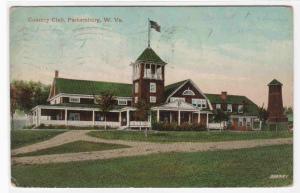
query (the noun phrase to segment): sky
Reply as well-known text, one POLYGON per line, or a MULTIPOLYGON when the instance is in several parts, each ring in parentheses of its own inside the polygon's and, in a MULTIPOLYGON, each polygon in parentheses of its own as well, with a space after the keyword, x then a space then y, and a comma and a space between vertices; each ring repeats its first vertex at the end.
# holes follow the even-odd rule
POLYGON ((28 80, 39 81, 46 84, 51 84, 55 70, 59 70, 59 76, 65 78, 132 83, 132 70, 130 66, 147 46, 148 28, 148 18, 158 23, 161 27, 161 33, 151 30, 151 46, 158 55, 167 63, 166 70, 166 85, 186 79, 192 79, 204 93, 219 93, 226 90, 228 94, 245 95, 259 105, 267 105, 268 95, 268 89, 267 84, 275 78, 283 84, 283 100, 284 106, 293 106, 293 10, 289 7, 13 7, 10 11, 10 62, 11 80, 28 80))

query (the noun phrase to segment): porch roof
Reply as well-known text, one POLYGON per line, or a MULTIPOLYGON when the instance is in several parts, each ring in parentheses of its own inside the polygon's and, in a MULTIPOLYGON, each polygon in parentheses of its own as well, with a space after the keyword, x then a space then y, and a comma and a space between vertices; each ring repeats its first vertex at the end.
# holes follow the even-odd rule
POLYGON ((160 106, 152 107, 151 110, 164 110, 177 111, 181 110, 179 111, 187 111, 200 112, 201 110, 186 102, 180 101, 176 101, 172 102, 166 103, 160 106))
MULTIPOLYGON (((36 108, 53 109, 63 109, 74 110, 78 110, 93 111, 93 110, 97 111, 101 111, 98 105, 94 104, 85 104, 67 103, 63 103, 63 104, 45 105, 39 105, 33 108, 32 110, 35 110, 36 108)), ((118 112, 123 108, 126 106, 121 106, 115 105, 110 112, 118 112)))

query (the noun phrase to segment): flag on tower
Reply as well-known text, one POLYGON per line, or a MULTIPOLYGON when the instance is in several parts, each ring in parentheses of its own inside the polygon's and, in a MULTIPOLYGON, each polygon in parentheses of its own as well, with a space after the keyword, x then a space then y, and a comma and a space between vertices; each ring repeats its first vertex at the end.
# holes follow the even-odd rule
POLYGON ((153 28, 158 32, 160 32, 160 26, 157 22, 150 20, 149 19, 150 25, 150 27, 153 28))

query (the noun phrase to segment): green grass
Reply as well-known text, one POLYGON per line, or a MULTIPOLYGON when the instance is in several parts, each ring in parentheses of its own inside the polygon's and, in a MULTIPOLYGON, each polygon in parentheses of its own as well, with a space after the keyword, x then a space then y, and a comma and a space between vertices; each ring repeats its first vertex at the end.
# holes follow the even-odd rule
POLYGON ((68 143, 58 146, 33 152, 23 154, 19 154, 15 156, 35 156, 40 155, 59 154, 69 153, 84 152, 99 151, 106 150, 131 147, 129 146, 116 144, 100 143, 91 142, 85 141, 76 141, 74 142, 68 143))
POLYGON ((262 139, 277 138, 282 138, 293 137, 293 135, 287 131, 274 132, 268 131, 252 131, 246 132, 248 131, 238 132, 227 131, 221 132, 210 132, 204 131, 200 132, 192 131, 185 132, 181 131, 154 132, 149 132, 146 138, 144 132, 140 132, 138 131, 134 132, 124 131, 90 131, 88 135, 101 138, 108 139, 117 139, 135 141, 139 141, 162 142, 206 142, 238 140, 262 139))
POLYGON ((43 131, 39 130, 11 130, 11 148, 13 149, 27 145, 33 144, 39 142, 49 139, 55 136, 64 132, 65 131, 51 131, 47 130, 43 131))
POLYGON ((185 153, 178 153, 156 154, 144 156, 102 160, 40 165, 12 165, 12 177, 16 180, 17 186, 28 187, 262 187, 287 186, 292 184, 293 180, 293 150, 292 145, 279 145, 275 146, 270 146, 236 150, 216 151, 185 153), (269 179, 270 175, 287 175, 287 179, 269 179))

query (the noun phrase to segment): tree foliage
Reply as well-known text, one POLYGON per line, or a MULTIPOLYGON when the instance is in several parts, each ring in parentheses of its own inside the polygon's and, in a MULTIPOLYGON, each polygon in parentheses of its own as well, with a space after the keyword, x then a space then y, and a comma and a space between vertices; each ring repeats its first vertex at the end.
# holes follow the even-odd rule
MULTIPOLYGON (((105 91, 101 92, 100 96, 95 96, 95 100, 99 107, 101 111, 104 115, 105 122, 106 124, 106 116, 109 111, 113 109, 114 103, 114 93, 110 91, 105 91)), ((107 126, 105 123, 105 130, 107 126)))
POLYGON ((135 116, 139 121, 143 121, 147 120, 148 115, 150 114, 150 110, 151 106, 143 100, 140 100, 135 106, 137 109, 137 111, 135 111, 135 116))
POLYGON ((27 81, 17 80, 15 80, 11 82, 10 87, 11 109, 11 113, 14 113, 16 109, 23 111, 26 113, 30 112, 30 110, 34 107, 38 105, 46 104, 49 93, 50 87, 49 85, 45 85, 39 82, 27 81))
POLYGON ((259 109, 258 115, 260 120, 263 122, 265 122, 268 118, 268 113, 266 109, 264 107, 264 103, 259 109))
POLYGON ((113 108, 114 102, 114 93, 110 91, 105 91, 101 92, 100 96, 95 96, 95 100, 101 110, 104 114, 108 112, 113 108))
POLYGON ((229 118, 228 114, 221 109, 216 109, 214 115, 215 113, 214 117, 214 121, 216 122, 220 122, 227 121, 229 120, 229 118))

